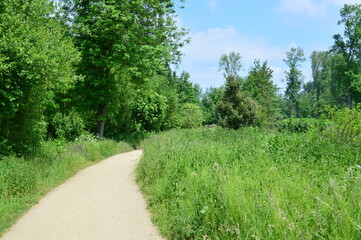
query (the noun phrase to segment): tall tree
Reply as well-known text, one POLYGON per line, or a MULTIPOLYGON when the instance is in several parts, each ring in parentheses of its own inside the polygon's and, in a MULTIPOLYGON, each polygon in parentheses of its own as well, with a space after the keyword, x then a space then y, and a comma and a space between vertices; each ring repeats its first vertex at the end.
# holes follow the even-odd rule
POLYGON ((300 71, 301 63, 305 61, 304 53, 303 49, 299 48, 291 48, 291 50, 286 53, 286 59, 283 60, 289 68, 289 70, 285 71, 287 84, 285 95, 286 99, 288 103, 288 116, 299 116, 299 93, 301 89, 302 83, 304 78, 301 69, 300 71))
POLYGON ((84 75, 84 81, 79 84, 78 91, 82 99, 86 99, 86 106, 96 119, 97 125, 97 133, 101 139, 104 134, 104 125, 110 105, 114 111, 116 100, 122 93, 121 82, 128 81, 139 84, 147 80, 162 68, 166 68, 171 63, 179 60, 180 54, 179 49, 184 43, 182 38, 185 32, 176 27, 174 5, 171 0, 154 1, 150 0, 64 0, 63 7, 71 33, 77 46, 83 55, 79 68, 79 73, 84 75))
POLYGON ((334 44, 331 48, 331 51, 339 55, 339 57, 344 59, 338 59, 344 62, 343 68, 339 69, 341 74, 339 80, 347 92, 347 100, 349 108, 353 108, 353 101, 356 97, 360 102, 361 92, 361 4, 357 4, 351 5, 345 4, 341 11, 340 10, 341 20, 337 23, 340 25, 344 24, 345 28, 343 36, 337 34, 333 36, 334 40, 334 44))
POLYGON ((240 54, 232 52, 228 55, 222 55, 220 59, 219 66, 220 71, 223 71, 224 76, 226 80, 224 93, 220 102, 217 107, 218 113, 220 117, 220 122, 222 126, 230 128, 237 129, 244 126, 255 125, 259 124, 259 106, 257 102, 250 97, 244 95, 241 91, 241 83, 242 79, 239 75, 239 72, 242 66, 240 54))
POLYGON ((332 57, 329 53, 325 51, 321 52, 313 51, 311 55, 311 65, 313 81, 312 86, 312 91, 315 97, 316 103, 321 103, 322 105, 327 104, 331 102, 331 88, 332 66, 332 57))
POLYGON ((220 59, 219 64, 219 71, 223 72, 223 75, 225 79, 229 78, 240 79, 239 75, 239 71, 242 69, 241 56, 240 54, 235 52, 231 52, 230 54, 223 54, 220 59))
POLYGON ((0 5, 0 127, 0 152, 10 150, 21 152, 37 145, 44 138, 46 123, 44 119, 44 112, 45 106, 53 97, 56 92, 65 91, 76 79, 73 65, 79 57, 70 39, 65 36, 66 32, 54 18, 54 7, 51 1, 43 0, 1 0, 0 5))
POLYGON ((261 64, 259 60, 255 60, 254 65, 251 69, 248 76, 245 81, 243 86, 243 90, 249 93, 251 97, 257 101, 261 105, 263 114, 265 119, 264 120, 272 122, 274 121, 275 113, 276 109, 277 95, 277 88, 272 81, 273 71, 267 64, 267 60, 261 64))

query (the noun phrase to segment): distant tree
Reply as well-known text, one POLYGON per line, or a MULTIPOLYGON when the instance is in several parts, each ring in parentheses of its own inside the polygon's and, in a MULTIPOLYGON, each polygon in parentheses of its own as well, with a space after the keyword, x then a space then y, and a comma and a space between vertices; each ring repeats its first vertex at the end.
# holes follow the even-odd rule
POLYGON ((73 65, 78 60, 79 56, 71 41, 66 35, 66 31, 54 18, 54 8, 52 1, 42 0, 1 0, 0 5, 0 153, 8 153, 12 150, 18 154, 37 146, 45 135, 46 125, 44 118, 44 111, 47 104, 52 101, 55 93, 66 91, 75 81, 76 77, 73 65))
POLYGON ((241 93, 241 78, 238 74, 242 66, 240 54, 236 53, 232 53, 228 55, 222 55, 219 65, 220 66, 220 70, 224 72, 224 76, 226 79, 225 88, 223 96, 217 107, 217 111, 221 117, 220 122, 223 127, 237 129, 244 126, 254 125, 258 125, 260 120, 259 113, 259 104, 253 99, 241 93))
POLYGON ((202 106, 205 117, 205 124, 217 124, 219 120, 219 116, 217 112, 217 106, 222 98, 222 97, 224 93, 224 87, 222 86, 217 88, 213 87, 206 89, 205 93, 202 96, 202 106))
POLYGON ((315 98, 316 104, 321 105, 330 104, 332 98, 331 94, 332 68, 332 57, 329 53, 324 51, 322 52, 313 51, 311 57, 311 65, 313 81, 312 84, 312 91, 315 98))
POLYGON ((222 72, 225 79, 229 78, 238 79, 236 80, 240 79, 239 72, 242 68, 241 58, 240 54, 235 52, 231 52, 230 54, 223 54, 220 59, 219 64, 219 71, 221 71, 222 72))
POLYGON ((171 73, 170 83, 175 90, 178 95, 180 103, 192 103, 199 104, 200 102, 201 90, 198 84, 195 84, 190 81, 190 74, 187 72, 182 72, 179 77, 174 71, 172 75, 171 73))
POLYGON ((343 64, 339 66, 338 72, 339 78, 338 80, 346 91, 347 97, 347 103, 350 109, 353 107, 353 100, 357 99, 357 102, 361 102, 361 32, 361 4, 357 4, 351 5, 345 4, 341 11, 340 10, 341 19, 338 23, 339 25, 344 24, 345 28, 343 36, 337 34, 333 36, 335 42, 330 51, 338 55, 338 61, 343 64))
POLYGON ((287 84, 285 94, 286 99, 288 103, 288 113, 287 111, 288 116, 294 116, 298 117, 300 112, 300 108, 299 95, 301 89, 304 76, 303 75, 300 69, 301 63, 305 61, 304 53, 303 49, 299 48, 291 48, 291 50, 286 53, 286 59, 283 60, 289 68, 289 70, 285 71, 287 84))
POLYGON ((261 110, 264 119, 263 120, 267 122, 274 122, 275 120, 276 105, 277 99, 277 88, 272 81, 273 70, 268 66, 266 61, 261 64, 259 60, 255 60, 254 65, 251 69, 248 76, 245 81, 243 85, 243 91, 245 91, 254 99, 259 103, 262 109, 261 110))
POLYGON ((317 111, 317 103, 315 99, 313 82, 311 81, 304 84, 303 85, 302 89, 303 89, 299 95, 299 116, 297 117, 306 118, 315 117, 315 111, 317 111))

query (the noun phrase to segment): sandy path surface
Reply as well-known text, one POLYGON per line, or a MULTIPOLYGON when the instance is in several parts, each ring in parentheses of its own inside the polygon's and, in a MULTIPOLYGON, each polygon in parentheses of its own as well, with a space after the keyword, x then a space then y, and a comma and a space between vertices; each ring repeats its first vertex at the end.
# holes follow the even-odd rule
POLYGON ((133 171, 142 153, 141 151, 134 151, 128 153, 117 155, 85 169, 50 193, 45 197, 15 224, 1 239, 6 240, 93 240, 152 240, 161 239, 157 233, 157 231, 150 221, 150 216, 146 209, 146 205, 143 197, 139 189, 134 180, 134 176, 133 171))

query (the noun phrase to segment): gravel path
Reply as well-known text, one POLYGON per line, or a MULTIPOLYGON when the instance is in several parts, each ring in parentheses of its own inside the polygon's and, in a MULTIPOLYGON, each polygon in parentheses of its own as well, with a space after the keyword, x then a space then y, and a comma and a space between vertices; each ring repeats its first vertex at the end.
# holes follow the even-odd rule
POLYGON ((142 153, 141 151, 133 151, 128 153, 117 155, 85 169, 51 192, 45 197, 15 224, 1 239, 6 240, 94 240, 157 240, 163 239, 157 234, 157 231, 150 221, 150 216, 146 209, 146 205, 143 197, 139 189, 134 180, 134 176, 133 171, 142 153))

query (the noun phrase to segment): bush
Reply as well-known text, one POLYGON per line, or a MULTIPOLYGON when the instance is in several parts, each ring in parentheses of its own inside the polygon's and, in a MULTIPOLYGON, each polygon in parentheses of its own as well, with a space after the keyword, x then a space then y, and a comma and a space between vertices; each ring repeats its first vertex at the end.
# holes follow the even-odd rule
POLYGON ((133 118, 135 122, 134 131, 139 132, 144 132, 159 131, 161 127, 165 117, 167 106, 167 99, 163 96, 155 92, 143 92, 139 94, 139 95, 133 107, 132 112, 133 118))
POLYGON ((196 128, 202 126, 203 119, 204 119, 202 110, 201 109, 198 105, 191 103, 185 103, 183 105, 180 113, 181 125, 182 128, 196 128))
POLYGON ((335 123, 331 129, 330 128, 329 134, 335 139, 348 143, 361 143, 361 103, 359 105, 352 109, 347 108, 339 109, 331 108, 327 108, 327 114, 330 119, 335 123))
POLYGON ((250 126, 259 126, 261 122, 260 107, 258 103, 253 99, 251 97, 241 96, 238 102, 234 103, 229 102, 225 101, 221 101, 218 106, 218 111, 221 117, 220 124, 224 127, 228 128, 237 129, 241 127, 250 126))
POLYGON ((279 132, 286 132, 299 133, 306 132, 312 129, 317 129, 321 131, 325 130, 326 129, 332 125, 332 122, 328 120, 317 119, 311 118, 291 118, 287 119, 276 122, 276 127, 279 132))
POLYGON ((52 126, 54 127, 55 131, 56 137, 64 139, 68 141, 73 141, 77 138, 84 134, 85 134, 85 126, 83 120, 80 115, 76 112, 72 110, 68 114, 56 113, 52 121, 52 126))

